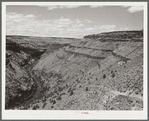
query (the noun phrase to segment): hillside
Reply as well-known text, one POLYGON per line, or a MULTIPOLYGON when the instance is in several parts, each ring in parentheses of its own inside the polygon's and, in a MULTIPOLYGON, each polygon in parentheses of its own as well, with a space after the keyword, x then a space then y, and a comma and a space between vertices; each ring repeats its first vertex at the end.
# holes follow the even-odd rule
MULTIPOLYGON (((31 46, 22 46, 27 37, 8 37, 9 40, 18 44, 16 52, 13 52, 14 49, 7 49, 8 53, 10 50, 15 56, 20 58, 25 57, 25 54, 32 58, 36 57, 29 53, 39 50, 43 52, 41 53, 30 66, 26 66, 22 69, 26 68, 24 72, 22 71, 21 76, 25 74, 33 78, 33 81, 37 87, 35 92, 31 91, 35 94, 26 104, 25 102, 21 105, 15 107, 15 109, 38 110, 143 110, 143 36, 142 31, 136 31, 130 32, 126 31, 124 32, 119 32, 101 33, 97 38, 92 38, 85 36, 84 39, 80 39, 42 38, 43 39, 28 37, 27 43, 35 43, 31 47, 35 51, 26 52, 25 48, 31 46), (20 50, 20 45, 24 49, 20 50), (21 56, 17 54, 15 53, 21 53, 21 56)), ((14 87, 14 85, 9 84, 10 80, 7 80, 8 86, 14 87)), ((15 70, 23 65, 15 66, 15 70)), ((10 75, 7 71, 5 75, 10 75)), ((9 71, 11 69, 7 67, 9 71)))
POLYGON ((144 39, 142 39, 143 35, 143 30, 138 30, 136 31, 118 31, 110 32, 95 34, 87 35, 83 37, 86 39, 95 39, 101 41, 135 41, 140 42, 144 39))
MULTIPOLYGON (((64 43, 68 43, 66 42, 62 43, 62 44, 46 42, 47 41, 45 37, 44 40, 44 41, 39 40, 42 38, 38 37, 16 36, 6 36, 6 89, 5 108, 7 109, 14 108, 17 106, 23 105, 22 104, 22 103, 34 97, 35 93, 36 95, 40 86, 40 83, 38 83, 35 77, 30 73, 33 65, 34 66, 37 63, 40 58, 41 55, 45 53, 46 53, 47 48, 49 48, 47 53, 64 46, 69 45, 64 43)), ((53 38, 50 38, 51 41, 53 41, 53 38)), ((60 40, 57 37, 58 41, 60 40)))

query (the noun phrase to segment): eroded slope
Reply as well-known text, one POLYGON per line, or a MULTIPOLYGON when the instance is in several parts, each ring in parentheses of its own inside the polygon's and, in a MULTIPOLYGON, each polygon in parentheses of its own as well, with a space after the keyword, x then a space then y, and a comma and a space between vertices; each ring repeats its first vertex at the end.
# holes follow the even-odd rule
POLYGON ((39 61, 33 69, 37 76, 39 76, 43 79, 41 80, 42 86, 41 97, 38 98, 38 103, 36 100, 33 104, 33 109, 68 110, 93 110, 97 109, 102 110, 143 110, 143 43, 130 41, 130 42, 125 41, 117 42, 103 42, 95 40, 80 40, 53 52, 46 55, 42 58, 39 61))
MULTIPOLYGON (((16 109, 51 110, 143 110, 143 46, 142 31, 138 32, 132 32, 116 32, 104 34, 101 38, 93 39, 70 40, 58 39, 54 42, 55 37, 50 41, 41 39, 46 43, 46 49, 45 53, 40 56, 40 58, 30 71, 31 75, 35 75, 35 80, 37 79, 40 84, 40 88, 32 100, 28 103, 16 109), (136 41, 130 41, 131 39, 136 41)), ((40 43, 38 39, 36 40, 40 43)))

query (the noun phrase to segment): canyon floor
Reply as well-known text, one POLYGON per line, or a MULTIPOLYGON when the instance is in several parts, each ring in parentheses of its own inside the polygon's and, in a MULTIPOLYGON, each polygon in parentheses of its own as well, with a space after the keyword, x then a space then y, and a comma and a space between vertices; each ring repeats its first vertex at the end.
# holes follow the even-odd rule
POLYGON ((13 110, 143 110, 143 31, 124 31, 120 32, 112 32, 90 35, 85 36, 83 39, 67 38, 41 37, 15 36, 6 36, 6 87, 5 108, 13 110))

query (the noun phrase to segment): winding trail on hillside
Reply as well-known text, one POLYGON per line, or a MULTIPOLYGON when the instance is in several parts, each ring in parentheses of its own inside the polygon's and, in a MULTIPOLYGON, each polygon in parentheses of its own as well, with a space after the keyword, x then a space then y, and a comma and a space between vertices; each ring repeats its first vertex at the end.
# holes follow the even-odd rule
POLYGON ((37 88, 35 92, 33 93, 31 98, 27 100, 22 103, 23 105, 27 105, 30 104, 31 100, 32 101, 37 97, 41 90, 41 82, 40 84, 41 77, 40 76, 36 76, 33 72, 32 70, 34 66, 39 62, 37 60, 32 66, 27 69, 27 71, 30 76, 36 84, 37 86, 37 88))
MULTIPOLYGON (((41 82, 40 84, 41 77, 40 76, 36 76, 32 70, 34 66, 38 63, 39 60, 36 61, 36 62, 26 69, 22 67, 21 68, 27 72, 30 77, 31 78, 32 78, 36 86, 31 88, 30 90, 32 90, 29 95, 27 93, 26 96, 24 94, 24 98, 23 96, 22 101, 18 102, 18 105, 14 105, 14 107, 18 107, 17 108, 22 106, 26 107, 27 106, 28 107, 34 100, 39 94, 41 90, 41 82), (35 89, 36 90, 33 89, 34 87, 35 89)), ((8 109, 10 109, 9 107, 8 109)))
MULTIPOLYGON (((28 73, 30 79, 31 78, 32 78, 34 82, 34 85, 32 85, 31 89, 23 91, 24 92, 20 92, 22 96, 21 97, 17 97, 10 101, 10 102, 9 106, 6 107, 6 111, 8 109, 14 109, 16 107, 17 109, 22 106, 26 109, 28 109, 25 107, 28 107, 34 100, 39 94, 41 90, 41 84, 40 82, 41 78, 40 76, 36 76, 33 72, 32 70, 34 66, 38 63, 38 59, 34 64, 27 69, 24 68, 19 66, 18 64, 18 66, 23 70, 28 73), (17 103, 14 102, 18 101, 17 102, 17 103)), ((19 83, 23 84, 20 82, 19 82, 19 83)))

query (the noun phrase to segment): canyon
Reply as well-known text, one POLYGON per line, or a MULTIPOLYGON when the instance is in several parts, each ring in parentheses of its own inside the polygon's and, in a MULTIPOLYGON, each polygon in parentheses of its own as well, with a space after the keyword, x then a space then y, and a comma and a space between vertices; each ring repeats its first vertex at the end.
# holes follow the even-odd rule
POLYGON ((138 31, 119 31, 102 33, 84 36, 82 39, 70 38, 46 37, 15 36, 6 36, 6 80, 5 109, 22 110, 143 110, 143 35, 143 30, 138 31))

